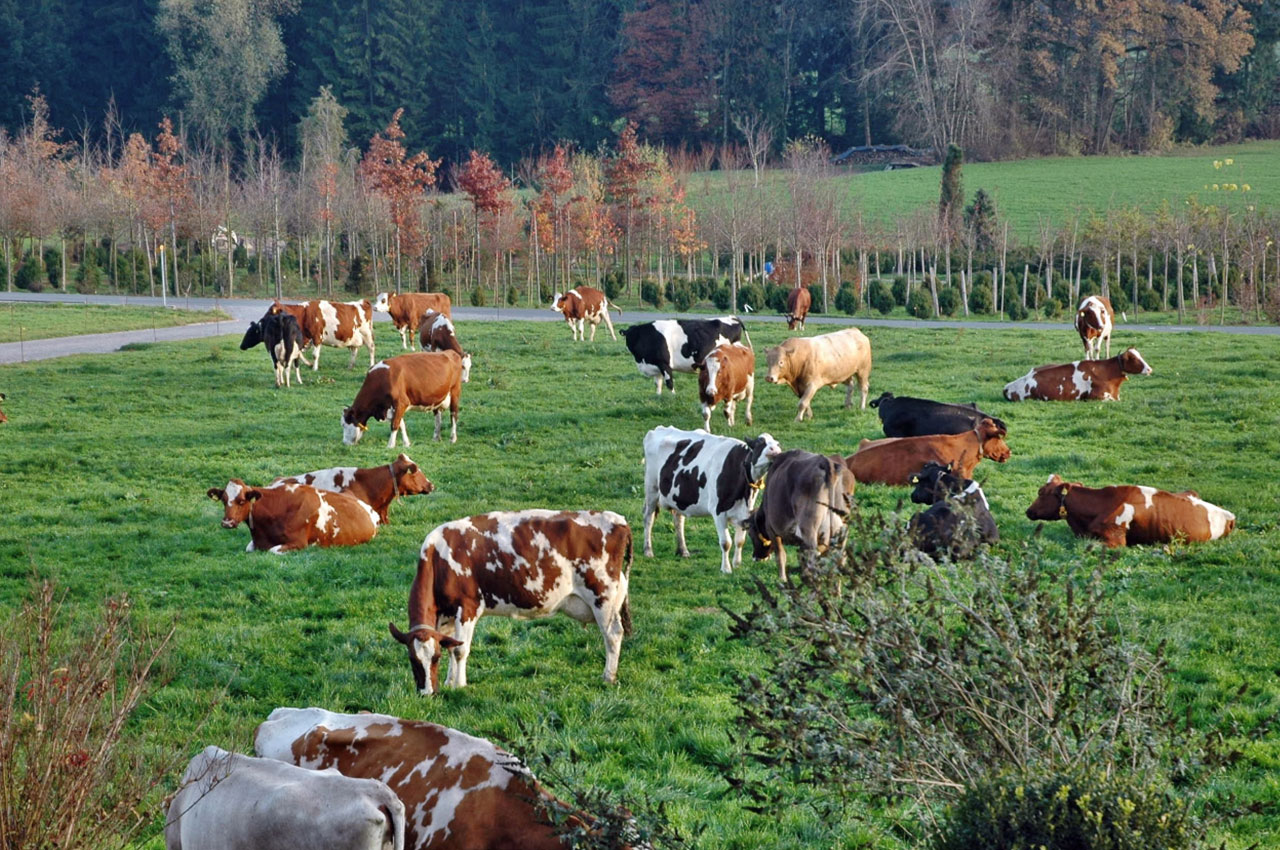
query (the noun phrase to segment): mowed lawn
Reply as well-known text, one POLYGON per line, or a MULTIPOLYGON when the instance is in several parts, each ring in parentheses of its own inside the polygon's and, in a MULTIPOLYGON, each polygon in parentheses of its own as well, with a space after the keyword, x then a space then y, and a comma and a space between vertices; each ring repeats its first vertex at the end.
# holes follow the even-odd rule
MULTIPOLYGON (((472 322, 458 328, 476 363, 463 392, 458 444, 432 443, 429 416, 409 414, 410 453, 437 485, 436 493, 395 503, 391 521, 368 546, 277 555, 244 552, 249 532, 220 528, 222 508, 204 494, 235 476, 253 483, 325 466, 387 464, 387 425, 374 422, 358 447, 342 446, 339 413, 355 396, 367 359, 348 372, 335 351, 301 388, 275 390, 266 352, 237 350, 238 336, 0 368, 10 423, 0 428, 0 611, 16 608, 36 571, 60 582, 71 611, 88 616, 104 595, 128 591, 143 623, 179 627, 156 689, 131 724, 155 757, 177 749, 187 756, 209 743, 248 752, 254 726, 278 705, 381 711, 439 722, 510 744, 527 725, 536 748, 577 752, 576 779, 666 801, 672 818, 707 848, 908 847, 915 843, 884 808, 854 799, 842 823, 822 823, 800 803, 763 818, 746 811, 714 769, 732 753, 734 675, 768 672, 770 657, 728 640, 725 608, 743 610, 749 603, 745 574, 777 578, 771 561, 722 576, 711 520, 689 521, 690 560, 676 558, 670 518, 657 522, 654 560, 641 557, 642 435, 654 425, 700 426, 692 375, 676 375, 677 395, 656 397, 619 340, 574 345, 561 324, 472 322), (617 687, 602 685, 603 650, 598 632, 562 617, 530 623, 488 618, 478 626, 468 688, 428 699, 416 695, 404 650, 387 635, 388 620, 405 626, 405 604, 422 538, 437 523, 471 513, 532 507, 611 509, 627 515, 637 539, 631 589, 636 634, 624 643, 617 687)), ((1037 529, 1022 513, 1050 472, 1090 484, 1141 483, 1172 490, 1190 488, 1237 513, 1239 530, 1225 541, 1103 554, 1059 523, 1045 525, 1036 543, 1061 559, 1104 562, 1130 636, 1151 647, 1167 640, 1175 707, 1201 727, 1251 724, 1280 708, 1280 531, 1277 527, 1280 379, 1273 338, 1195 334, 1132 335, 1121 326, 1114 342, 1137 344, 1155 372, 1126 382, 1120 402, 1109 404, 1005 403, 1000 388, 1033 365, 1076 358, 1080 343, 1071 331, 913 330, 867 329, 875 355, 871 390, 975 402, 1009 422, 1013 460, 977 468, 1011 554, 1037 529)), ((763 381, 763 347, 787 335, 782 324, 749 325, 758 356, 755 426, 732 429, 739 437, 769 430, 784 446, 849 454, 861 438, 881 435, 874 411, 841 410, 842 390, 817 395, 814 422, 794 423, 795 396, 763 381)), ((1253 745, 1216 787, 1220 800, 1280 802, 1275 740, 1253 745)), ((1280 843, 1280 817, 1251 815, 1217 830, 1231 848, 1280 843)), ((857 493, 863 511, 894 511, 907 490, 868 486, 857 493)), ((393 330, 379 324, 380 354, 399 352, 393 330)))
POLYGON ((47 302, 0 303, 0 343, 78 335, 177 326, 198 323, 230 320, 230 316, 220 310, 201 311, 159 307, 143 307, 47 302))

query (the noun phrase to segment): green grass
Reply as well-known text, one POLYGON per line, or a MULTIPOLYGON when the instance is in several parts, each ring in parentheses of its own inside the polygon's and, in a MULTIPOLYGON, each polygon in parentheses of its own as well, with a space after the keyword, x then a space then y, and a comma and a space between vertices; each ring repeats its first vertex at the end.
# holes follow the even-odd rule
MULTIPOLYGON (((464 387, 458 444, 432 443, 429 417, 409 414, 410 452, 437 486, 436 493, 396 503, 390 524, 367 546, 276 555, 244 552, 248 531, 220 529, 221 507, 203 494, 234 475, 252 482, 326 466, 386 464, 386 425, 377 423, 354 449, 340 444, 339 412, 354 396, 363 374, 332 359, 300 388, 276 391, 262 351, 239 352, 236 337, 157 345, 138 351, 0 367, 10 423, 0 427, 0 610, 13 610, 27 590, 33 568, 59 580, 72 610, 88 615, 105 594, 129 592, 144 622, 179 626, 159 687, 139 710, 134 729, 152 747, 193 753, 207 743, 248 751, 254 726, 280 704, 375 710, 440 722, 506 743, 517 738, 519 721, 534 727, 537 747, 574 748, 583 780, 663 799, 682 828, 706 828, 700 845, 709 848, 908 847, 886 810, 855 800, 830 842, 823 824, 800 803, 768 818, 748 813, 714 772, 734 730, 733 675, 767 669, 769 657, 728 640, 724 606, 740 611, 750 604, 743 574, 775 575, 770 563, 722 576, 711 521, 689 521, 690 560, 676 559, 669 517, 656 523, 654 560, 640 557, 641 436, 656 424, 699 425, 691 375, 676 376, 678 395, 656 397, 619 341, 573 345, 561 324, 476 322, 458 329, 475 356, 471 383, 464 387), (401 623, 418 547, 431 526, 473 512, 534 506, 611 509, 628 516, 638 539, 632 586, 635 635, 624 644, 617 687, 600 683, 603 655, 599 634, 564 618, 527 622, 488 618, 478 627, 468 688, 428 699, 415 695, 405 653, 386 633, 389 619, 401 623), (195 729, 212 704, 213 715, 198 736, 195 729)), ((1036 531, 1022 513, 1050 472, 1092 484, 1130 482, 1176 490, 1190 487, 1239 515, 1238 533, 1214 544, 1129 550, 1104 557, 1134 637, 1150 646, 1168 641, 1175 705, 1201 726, 1254 719, 1280 709, 1280 580, 1275 459, 1280 453, 1280 369, 1271 338, 1116 333, 1116 345, 1137 344, 1155 369, 1151 377, 1131 379, 1117 404, 1008 404, 1000 387, 1036 364, 1072 360, 1080 349, 1074 332, 868 329, 876 357, 871 390, 979 403, 1009 423, 1013 460, 977 468, 1008 547, 1036 531)), ((844 453, 880 431, 873 411, 841 410, 842 391, 823 390, 814 401, 815 421, 795 424, 795 396, 758 380, 754 427, 733 428, 737 436, 769 431, 785 446, 844 453)), ((1254 744, 1215 789, 1248 800, 1280 801, 1274 773, 1280 745, 1254 744)), ((1230 849, 1280 842, 1280 817, 1254 814, 1217 831, 1230 849)), ((1096 549, 1054 522, 1040 536, 1051 557, 1077 559, 1096 549)), ((894 510, 907 491, 867 485, 857 493, 862 510, 894 510)), ((750 327, 757 350, 787 334, 778 324, 750 327)), ((390 328, 378 326, 383 354, 399 351, 390 328)))
POLYGON ((0 305, 0 343, 97 333, 177 326, 218 320, 227 321, 231 317, 221 310, 201 311, 159 307, 138 307, 46 302, 8 302, 0 305))

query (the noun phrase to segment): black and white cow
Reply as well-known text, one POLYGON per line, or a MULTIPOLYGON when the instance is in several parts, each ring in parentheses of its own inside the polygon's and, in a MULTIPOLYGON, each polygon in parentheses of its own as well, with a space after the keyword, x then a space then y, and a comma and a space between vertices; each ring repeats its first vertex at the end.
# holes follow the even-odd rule
POLYGON ((776 440, 767 432, 747 442, 732 438, 712 435, 702 430, 686 431, 663 425, 648 432, 643 441, 645 466, 644 555, 652 558, 652 526, 657 513, 664 509, 672 510, 679 555, 689 557, 684 531, 685 517, 714 517, 722 552, 721 570, 725 573, 731 573, 730 549, 737 545, 732 564, 740 566, 746 524, 755 504, 758 486, 771 461, 782 450, 776 440), (732 523, 737 533, 729 532, 732 523))
POLYGON ((883 392, 880 397, 871 401, 870 407, 877 409, 886 437, 909 437, 942 434, 961 434, 975 429, 983 419, 990 418, 1001 428, 1007 430, 1006 424, 1001 420, 977 409, 976 402, 965 405, 937 402, 925 399, 909 397, 895 397, 891 392, 883 392))
POLYGON ((737 342, 744 336, 743 324, 735 317, 722 317, 711 319, 660 320, 630 326, 622 331, 626 344, 634 359, 641 374, 656 379, 657 394, 661 395, 663 384, 674 393, 673 372, 694 373, 712 350, 719 345, 737 342))
POLYGON ((303 354, 304 338, 301 329, 295 317, 287 313, 268 313, 259 320, 250 324, 240 346, 241 350, 247 350, 259 344, 264 344, 273 362, 277 388, 283 384, 291 388, 290 371, 292 367, 301 385, 299 361, 311 366, 303 354))
POLYGON ((931 506, 911 518, 909 530, 917 548, 929 554, 943 553, 958 559, 971 558, 979 545, 999 541, 999 532, 979 483, 953 472, 950 466, 929 461, 912 480, 914 487, 911 497, 913 502, 931 506))

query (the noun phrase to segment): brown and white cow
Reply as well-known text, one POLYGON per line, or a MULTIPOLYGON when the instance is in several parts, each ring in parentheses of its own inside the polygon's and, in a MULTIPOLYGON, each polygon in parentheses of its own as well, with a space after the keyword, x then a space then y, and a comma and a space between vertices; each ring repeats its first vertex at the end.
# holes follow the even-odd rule
POLYGON ((764 561, 772 551, 776 558, 781 582, 787 582, 785 545, 799 546, 803 568, 842 536, 845 526, 845 518, 851 510, 856 480, 839 455, 825 456, 799 450, 791 450, 776 456, 771 463, 761 506, 751 514, 747 527, 753 546, 753 558, 764 561))
POLYGON ((768 366, 766 382, 789 385, 800 399, 796 421, 814 417, 809 403, 818 390, 824 387, 845 384, 847 388, 844 408, 850 408, 856 378, 861 388, 861 408, 866 409, 870 373, 872 365, 871 345, 866 336, 855 327, 808 338, 789 338, 777 347, 765 349, 768 366))
POLYGON ((1065 482, 1054 473, 1041 488, 1036 499, 1025 513, 1029 519, 1047 521, 1065 519, 1076 536, 1098 538, 1109 548, 1133 545, 1170 542, 1179 539, 1190 541, 1206 541, 1221 538, 1235 528, 1235 515, 1220 507, 1201 500, 1194 491, 1171 493, 1147 486, 1112 486, 1092 488, 1073 482, 1065 482))
POLYGON ((414 334, 418 332, 424 315, 428 311, 434 311, 443 315, 447 318, 451 318, 451 299, 447 293, 411 293, 399 294, 384 292, 378 295, 373 307, 375 311, 388 313, 402 340, 402 348, 413 350, 414 334))
POLYGON ((946 467, 949 463, 954 473, 970 479, 979 461, 985 458, 1004 464, 1011 456, 1011 450, 1004 440, 1007 431, 992 419, 986 418, 973 430, 960 434, 862 440, 857 451, 844 460, 858 482, 906 486, 930 461, 946 467))
POLYGON ((288 312, 297 319, 307 342, 313 345, 313 370, 318 370, 320 349, 323 345, 351 349, 351 356, 348 367, 352 367, 361 347, 368 347, 371 367, 376 360, 371 305, 367 300, 347 302, 333 302, 325 300, 314 300, 296 304, 285 304, 275 300, 268 313, 288 312))
POLYGON ((289 484, 277 487, 261 488, 248 486, 241 479, 231 479, 224 489, 209 488, 207 496, 224 504, 223 528, 234 529, 243 521, 248 524, 252 537, 245 551, 269 551, 276 554, 315 545, 323 547, 357 545, 370 541, 376 534, 379 522, 378 514, 367 503, 347 494, 322 491, 309 486, 289 484))
POLYGON ((1085 359, 1102 359, 1102 349, 1105 341, 1106 357, 1110 357, 1110 339, 1114 323, 1114 314, 1109 298, 1097 295, 1090 295, 1083 299, 1076 313, 1075 325, 1085 349, 1085 359))
POLYGON ((606 656, 603 679, 614 683, 623 635, 630 632, 628 582, 632 556, 632 534, 623 516, 607 511, 557 511, 533 509, 515 512, 492 512, 448 522, 433 529, 424 540, 408 603, 409 627, 405 633, 390 623, 392 637, 406 646, 417 688, 424 696, 438 692, 438 663, 442 647, 450 648, 450 662, 445 685, 461 688, 466 686, 466 665, 477 621, 487 615, 534 619, 561 613, 585 624, 595 622, 604 638, 606 656))
POLYGON ((428 310, 423 314, 418 330, 421 347, 424 352, 431 351, 455 351, 459 357, 465 357, 466 353, 462 348, 456 336, 455 328, 449 316, 434 310, 428 310))
MULTIPOLYGON (((0 424, 7 423, 8 421, 7 416, 0 409, 0 424)), ((4 393, 0 393, 0 401, 4 401, 7 397, 4 393)))
POLYGON ((366 430, 368 420, 390 421, 389 448, 395 448, 397 431, 403 436, 405 448, 411 446, 404 423, 405 413, 414 409, 435 412, 435 440, 440 440, 442 412, 448 408, 451 421, 451 442, 456 442, 461 385, 469 380, 470 356, 459 357, 455 351, 403 354, 377 364, 369 369, 353 403, 342 411, 343 442, 348 445, 357 444, 366 430))
POLYGON ((711 416, 716 405, 723 402, 725 415, 729 426, 734 427, 737 401, 746 399, 746 424, 752 424, 752 408, 754 389, 754 351, 741 343, 726 343, 719 346, 710 353, 699 367, 699 397, 704 418, 704 427, 709 433, 711 416))
POLYGON ((563 314, 571 329, 574 341, 586 340, 584 322, 589 322, 592 328, 590 340, 593 341, 599 322, 604 320, 612 339, 617 339, 609 314, 609 309, 614 309, 622 316, 621 308, 614 304, 610 304, 604 292, 593 287, 581 285, 563 294, 554 293, 552 308, 555 312, 563 314))
POLYGON ((794 287, 787 294, 787 321, 789 330, 803 330, 812 301, 812 296, 807 287, 794 287))
POLYGON ((277 478, 272 482, 271 487, 293 484, 307 485, 326 492, 346 493, 369 505, 378 515, 380 524, 385 525, 388 521, 388 511, 391 504, 397 497, 431 493, 435 486, 406 454, 401 453, 394 461, 386 465, 369 468, 341 467, 319 470, 294 476, 277 478))
POLYGON ((1004 389, 1004 397, 1011 402, 1031 399, 1050 401, 1081 400, 1117 401, 1121 385, 1129 374, 1149 375, 1153 371, 1135 348, 1129 348, 1122 354, 1109 359, 1076 361, 1068 364, 1039 366, 1024 376, 1007 384, 1004 389))

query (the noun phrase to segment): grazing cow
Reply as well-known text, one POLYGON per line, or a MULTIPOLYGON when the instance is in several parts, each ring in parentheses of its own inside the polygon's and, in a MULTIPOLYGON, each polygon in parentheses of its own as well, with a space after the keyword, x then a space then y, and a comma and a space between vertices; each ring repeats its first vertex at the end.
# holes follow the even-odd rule
POLYGON ((461 688, 467 685, 466 666, 477 620, 489 614, 530 620, 562 613, 584 624, 595 622, 605 640, 604 682, 615 683, 623 634, 630 633, 628 584, 632 555, 632 535, 624 517, 608 511, 525 510, 477 515, 439 525, 425 537, 408 601, 409 627, 406 633, 390 623, 391 635, 407 648, 414 679, 421 695, 438 692, 438 663, 443 647, 451 650, 445 685, 461 688))
POLYGON ((1026 511, 1028 519, 1046 521, 1065 519, 1075 536, 1098 538, 1109 548, 1131 545, 1169 542, 1180 539, 1188 541, 1206 541, 1221 538, 1235 529, 1235 514, 1200 499, 1194 491, 1172 493, 1145 486, 1111 486, 1092 488, 1073 482, 1065 482, 1055 473, 1040 490, 1036 499, 1026 511))
POLYGON ((586 340, 584 322, 589 322, 592 328, 590 340, 594 342, 594 336, 601 319, 605 322, 613 341, 617 338, 609 314, 610 309, 615 309, 621 319, 622 309, 615 304, 610 304, 603 291, 589 286, 578 286, 563 294, 556 292, 553 297, 552 310, 562 314, 569 325, 574 341, 586 340))
POLYGON ((1075 325, 1085 349, 1085 359, 1102 359, 1102 350, 1104 341, 1106 348, 1106 357, 1110 357, 1109 347, 1114 321, 1114 314, 1109 298, 1092 294, 1081 301, 1075 320, 1075 325))
POLYGON ((685 538, 685 517, 711 516, 714 520, 722 552, 721 572, 730 573, 733 566, 740 566, 746 523, 754 506, 760 482, 771 460, 782 451, 776 440, 767 432, 747 442, 728 437, 713 436, 703 431, 684 431, 668 426, 660 426, 648 432, 643 440, 645 470, 644 555, 652 558, 652 525, 660 509, 672 510, 678 554, 683 557, 689 556, 685 538), (730 553, 736 542, 731 566, 730 553))
POLYGON ((795 287, 788 292, 787 299, 787 321, 789 330, 803 330, 806 318, 811 306, 812 298, 810 291, 805 287, 795 287))
POLYGON ((270 486, 305 485, 323 491, 348 494, 369 505, 378 515, 380 524, 387 525, 389 505, 396 497, 431 493, 435 489, 433 484, 406 454, 402 453, 388 465, 369 468, 341 467, 324 469, 295 476, 276 478, 270 486))
POLYGON ((752 424, 752 408, 754 388, 754 351, 740 343, 719 345, 708 354, 699 369, 699 398, 701 402, 705 428, 709 433, 711 414, 717 404, 723 402, 725 415, 729 426, 733 428, 737 401, 746 399, 746 424, 752 424))
POLYGON ((277 487, 261 488, 247 486, 241 479, 231 479, 224 489, 210 488, 207 492, 208 497, 222 502, 225 508, 222 526, 233 530, 243 521, 248 524, 252 537, 245 551, 268 551, 277 554, 315 544, 323 547, 357 545, 367 542, 375 536, 379 523, 378 514, 365 502, 344 493, 321 491, 309 486, 289 484, 277 487))
POLYGON ((789 385, 800 399, 796 421, 801 421, 807 416, 813 418, 810 402, 818 390, 824 387, 845 384, 847 388, 844 408, 850 408, 856 378, 861 388, 861 408, 866 409, 872 359, 870 341, 856 327, 842 330, 809 338, 789 338, 777 347, 765 349, 768 366, 766 382, 789 385))
POLYGON ((910 498, 913 502, 931 506, 910 518, 909 531, 917 548, 928 554, 944 553, 955 559, 971 558, 980 544, 998 542, 999 534, 984 493, 976 481, 954 474, 950 468, 930 461, 911 481, 915 486, 910 498))
POLYGON ((466 353, 462 348, 456 336, 455 328, 450 318, 446 315, 433 310, 429 310, 423 315, 419 328, 419 334, 421 347, 424 352, 435 351, 455 351, 459 357, 465 357, 466 353))
POLYGON ((373 306, 374 311, 388 313, 402 340, 402 349, 413 349, 414 335, 420 327, 423 316, 429 310, 442 314, 447 318, 451 318, 451 299, 447 293, 412 293, 398 294, 383 292, 378 295, 373 306))
POLYGON ((404 416, 411 408, 435 412, 435 440, 441 440, 442 411, 448 408, 451 421, 451 442, 456 442, 461 385, 469 380, 470 355, 459 357, 455 351, 404 354, 379 363, 369 370, 353 403, 342 411, 343 442, 348 445, 357 444, 367 428, 368 419, 390 420, 389 448, 395 448, 397 431, 403 436, 405 448, 411 446, 404 423, 404 416))
POLYGON ((731 316, 712 319, 660 320, 628 326, 622 331, 628 349, 631 353, 641 374, 656 379, 657 394, 661 395, 663 384, 674 393, 673 372, 693 373, 713 349, 720 345, 739 341, 743 337, 744 331, 741 321, 731 316))
POLYGON ((951 465, 952 470, 965 478, 971 478, 974 469, 983 457, 1004 464, 1012 455, 1004 439, 1007 431, 988 418, 982 420, 974 430, 962 434, 862 440, 857 451, 844 460, 859 483, 879 483, 904 486, 931 461, 943 465, 951 465))
POLYGON ((368 347, 371 367, 376 360, 371 306, 367 300, 347 302, 333 302, 325 300, 313 300, 297 305, 287 305, 275 300, 268 312, 275 314, 286 312, 296 317, 307 341, 313 345, 313 370, 318 370, 320 350, 322 345, 351 349, 351 357, 348 368, 352 367, 361 347, 368 347))
MULTIPOLYGON (((6 423, 9 421, 1 409, 0 412, 0 424, 6 423)), ((0 393, 0 401, 4 401, 7 397, 4 393, 0 393)))
POLYGON ((276 388, 284 385, 291 388, 290 369, 294 371, 301 385, 299 361, 311 366, 302 352, 305 345, 301 329, 293 315, 286 313, 268 313, 259 320, 250 324, 240 345, 242 351, 263 343, 272 360, 275 373, 276 388))
POLYGON ((1076 361, 1068 364, 1039 366, 1033 369, 1025 376, 1007 384, 1002 392, 1008 401, 1018 401, 1031 399, 1050 401, 1083 400, 1118 401, 1121 384, 1126 381, 1128 374, 1150 375, 1152 370, 1136 349, 1130 347, 1122 354, 1109 359, 1076 361))
POLYGON ((166 806, 165 850, 404 850, 406 829, 405 807, 396 793, 376 777, 359 778, 332 771, 309 770, 278 759, 249 757, 210 746, 193 758, 183 776, 182 785, 166 806))
POLYGON ((905 437, 935 434, 957 434, 973 430, 983 418, 989 418, 1002 428, 1006 428, 1005 423, 998 418, 980 411, 974 402, 967 405, 944 403, 910 397, 895 397, 891 392, 884 392, 880 397, 871 401, 869 406, 878 411, 886 437, 905 437))
POLYGON ((775 457, 769 467, 768 481, 760 507, 751 514, 748 525, 755 560, 764 560, 773 552, 777 560, 780 582, 787 582, 785 545, 799 546, 803 570, 809 567, 815 557, 841 538, 845 527, 845 518, 851 510, 856 483, 841 457, 820 455, 800 450, 790 450, 775 457))

